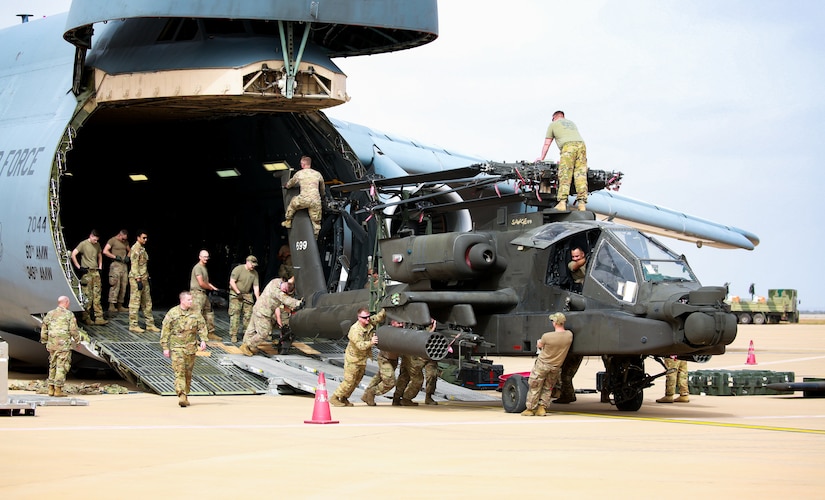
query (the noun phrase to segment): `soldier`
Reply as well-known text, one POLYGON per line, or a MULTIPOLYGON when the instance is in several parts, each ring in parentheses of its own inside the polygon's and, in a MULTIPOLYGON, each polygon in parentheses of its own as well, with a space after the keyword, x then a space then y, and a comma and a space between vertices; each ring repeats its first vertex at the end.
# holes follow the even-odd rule
POLYGON ((295 311, 301 307, 302 301, 290 297, 294 290, 293 282, 275 278, 266 286, 252 309, 252 316, 244 335, 240 350, 245 356, 251 356, 258 351, 257 346, 262 342, 270 337, 274 318, 279 328, 283 328, 285 323, 280 310, 283 305, 295 311))
POLYGON ((171 359, 172 368, 175 374, 175 391, 179 398, 179 406, 186 407, 190 404, 187 396, 190 390, 192 376, 196 355, 196 350, 206 350, 207 330, 204 318, 193 306, 193 298, 191 292, 185 291, 179 294, 180 305, 171 309, 163 319, 160 343, 164 356, 171 359))
POLYGON ((285 244, 280 247, 278 254, 278 258, 281 262, 278 273, 279 277, 285 281, 294 277, 294 269, 289 246, 285 244))
POLYGON ((130 259, 129 255, 130 249, 128 242, 128 231, 125 229, 121 229, 118 234, 109 239, 103 249, 103 254, 112 260, 109 270, 109 283, 110 287, 108 297, 109 307, 108 311, 110 314, 120 312, 127 312, 124 302, 126 290, 128 283, 128 266, 130 259))
POLYGON ((564 328, 565 316, 561 313, 554 313, 549 316, 555 330, 546 333, 538 340, 537 345, 540 351, 528 380, 529 387, 526 402, 526 408, 520 415, 527 416, 546 416, 546 408, 551 396, 552 391, 561 371, 561 365, 567 354, 573 339, 573 335, 571 331, 564 328))
POLYGON ((320 230, 322 211, 321 197, 325 192, 324 180, 322 175, 317 171, 311 168, 311 158, 307 156, 303 156, 300 161, 301 168, 287 183, 285 188, 289 189, 297 185, 300 187, 300 193, 292 198, 287 208, 285 216, 285 221, 281 224, 287 228, 291 228, 293 216, 297 210, 307 208, 314 230, 316 238, 320 230))
MULTIPOLYGON (((399 360, 399 354, 381 349, 379 352, 377 360, 379 371, 371 380, 361 399, 369 406, 376 406, 375 400, 375 396, 383 394, 396 386, 396 380, 395 373, 399 360)), ((390 320, 390 325, 397 328, 403 328, 403 323, 396 320, 390 320)))
POLYGON ((229 304, 228 311, 230 319, 230 336, 233 343, 237 342, 237 331, 243 334, 248 326, 253 306, 253 293, 256 300, 260 298, 259 277, 256 268, 258 264, 257 258, 253 255, 248 255, 244 264, 236 266, 230 274, 229 287, 229 304))
POLYGON ((214 315, 211 303, 207 294, 208 291, 216 291, 219 289, 211 284, 206 266, 210 257, 209 252, 202 249, 199 253, 199 260, 193 268, 190 275, 190 290, 193 300, 193 309, 203 315, 207 325, 209 340, 222 340, 220 336, 216 335, 216 331, 214 323, 214 315))
POLYGON ((375 332, 377 325, 383 322, 386 316, 384 309, 371 316, 367 308, 360 308, 357 313, 358 321, 351 326, 348 333, 348 344, 345 351, 344 374, 344 379, 330 398, 329 403, 337 407, 354 406, 348 399, 365 374, 367 359, 371 355, 372 347, 378 343, 378 338, 375 332))
MULTIPOLYGON (((418 406, 418 403, 413 400, 420 391, 424 383, 425 377, 424 372, 429 360, 423 357, 408 355, 402 355, 401 360, 399 374, 393 398, 393 406, 418 406)), ((425 399, 425 404, 436 404, 432 398, 435 388, 435 382, 433 381, 431 387, 432 393, 428 393, 429 402, 425 399)), ((436 322, 433 318, 427 331, 434 331, 436 327, 436 322)))
POLYGON ((425 404, 430 405, 435 405, 439 404, 433 399, 437 383, 439 372, 438 363, 433 360, 427 360, 424 366, 425 394, 425 404))
POLYGON ((567 200, 569 195, 571 179, 575 182, 577 206, 578 210, 585 211, 588 192, 586 146, 575 124, 566 118, 563 111, 556 111, 553 115, 551 123, 548 127, 540 158, 536 158, 536 162, 543 161, 555 137, 560 151, 560 160, 558 170, 559 185, 557 195, 558 203, 554 209, 563 211, 567 210, 567 200))
POLYGON ((663 359, 665 366, 668 370, 666 377, 666 391, 665 396, 656 400, 657 403, 689 403, 689 391, 688 376, 687 361, 676 359, 675 355, 663 359), (678 398, 674 398, 677 380, 680 394, 678 398), (671 368, 674 371, 670 372, 671 368))
POLYGON ((68 310, 70 302, 68 296, 60 296, 57 300, 57 307, 47 313, 42 323, 41 330, 40 342, 46 345, 49 355, 48 396, 64 397, 63 387, 65 383, 66 376, 70 369, 72 348, 76 344, 80 343, 85 333, 78 329, 77 323, 74 314, 68 310))
POLYGON ((571 250, 571 260, 568 264, 568 268, 570 272, 573 283, 570 290, 578 294, 582 292, 585 275, 586 258, 584 252, 579 248, 577 247, 571 250))
POLYGON ((146 330, 152 332, 162 331, 156 327, 153 316, 150 283, 148 272, 148 254, 145 247, 149 235, 143 230, 138 230, 136 241, 131 248, 129 258, 132 267, 129 272, 130 288, 129 319, 129 331, 136 333, 141 333, 145 330, 140 327, 138 321, 139 313, 142 309, 146 330))
POLYGON ((102 267, 102 252, 99 243, 99 232, 93 228, 88 238, 80 243, 71 253, 71 259, 78 272, 83 294, 87 298, 82 318, 87 325, 104 325, 108 323, 104 318, 101 303, 101 284, 100 271, 102 267), (95 316, 92 322, 91 311, 95 316), (76 257, 81 254, 81 261, 76 257))

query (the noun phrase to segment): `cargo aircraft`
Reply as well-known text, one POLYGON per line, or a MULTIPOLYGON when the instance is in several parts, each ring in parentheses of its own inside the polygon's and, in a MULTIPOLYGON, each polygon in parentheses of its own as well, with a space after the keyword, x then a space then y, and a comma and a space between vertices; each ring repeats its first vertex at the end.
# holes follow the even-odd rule
MULTIPOLYGON (((68 254, 95 227, 104 240, 122 228, 147 231, 154 304, 173 305, 203 247, 211 251, 210 274, 227 277, 232 266, 252 252, 265 264, 259 271, 266 280, 276 275, 278 248, 289 243, 298 269, 298 292, 307 302, 292 322, 295 333, 340 338, 342 325, 367 296, 374 307, 389 306, 413 331, 432 316, 448 329, 433 333, 438 349, 423 352, 435 358, 471 345, 502 353, 530 353, 538 335, 547 328, 546 313, 562 307, 569 312, 571 328, 592 329, 573 343, 577 354, 616 354, 616 390, 622 407, 632 409, 640 393, 639 361, 643 356, 720 354, 736 334, 717 287, 702 287, 685 260, 639 230, 721 248, 753 249, 759 241, 753 233, 624 197, 609 188, 593 192, 583 213, 551 214, 539 200, 553 197, 552 165, 505 165, 327 117, 322 109, 347 103, 346 76, 333 59, 411 49, 437 38, 437 0, 409 0, 313 2, 147 0, 129 3, 100 0, 74 0, 68 13, 0 30, 0 331, 14 359, 43 366, 47 355, 38 341, 40 321, 59 295, 68 295, 75 312, 86 302, 68 254), (300 232, 307 213, 299 212, 290 235, 281 225, 288 196, 281 184, 305 154, 330 185, 323 228, 317 239, 300 232), (581 293, 568 290, 561 262, 572 244, 583 246, 592 265, 581 293), (371 267, 388 286, 381 292, 364 288, 371 267), (603 260, 614 276, 597 277, 603 260), (528 169, 538 177, 519 179, 528 169)), ((83 345, 76 363, 106 363, 91 345, 83 345)), ((421 338, 398 339, 395 346, 421 353, 421 338)))

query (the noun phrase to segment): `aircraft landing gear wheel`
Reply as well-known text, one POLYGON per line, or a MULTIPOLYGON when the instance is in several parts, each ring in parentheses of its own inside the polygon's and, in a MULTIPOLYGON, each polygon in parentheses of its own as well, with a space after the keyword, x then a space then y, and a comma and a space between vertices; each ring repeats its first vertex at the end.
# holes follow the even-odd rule
POLYGON ((635 358, 615 359, 611 360, 609 367, 609 378, 614 382, 611 382, 614 398, 616 408, 621 411, 637 411, 641 408, 643 401, 643 391, 640 386, 642 380, 645 376, 643 358, 635 358))
POLYGON ((745 313, 738 315, 739 323, 742 324, 750 324, 752 321, 750 314, 745 313))
POLYGON ((764 314, 760 313, 757 313, 752 316, 753 324, 757 325, 761 325, 765 323, 765 318, 764 314))
POLYGON ((528 379, 518 374, 514 374, 507 378, 502 389, 502 402, 504 409, 507 413, 520 413, 526 409, 526 401, 528 390, 528 379))

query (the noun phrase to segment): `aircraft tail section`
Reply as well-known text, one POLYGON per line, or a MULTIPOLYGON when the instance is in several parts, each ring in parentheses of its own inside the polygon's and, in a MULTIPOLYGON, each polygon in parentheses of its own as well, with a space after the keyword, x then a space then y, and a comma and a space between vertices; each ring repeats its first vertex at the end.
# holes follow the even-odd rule
POLYGON ((289 232, 289 239, 293 265, 295 270, 296 296, 301 296, 305 299, 308 306, 315 305, 319 296, 327 293, 326 281, 321 263, 321 259, 312 224, 307 210, 298 210, 292 220, 292 226, 289 232))

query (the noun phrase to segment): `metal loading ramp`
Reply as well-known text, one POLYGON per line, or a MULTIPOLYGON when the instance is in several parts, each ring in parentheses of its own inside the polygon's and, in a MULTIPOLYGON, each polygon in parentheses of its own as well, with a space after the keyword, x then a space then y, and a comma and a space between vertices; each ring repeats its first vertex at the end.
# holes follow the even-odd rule
MULTIPOLYGON (((344 352, 347 340, 303 339, 295 342, 289 352, 283 355, 263 344, 258 355, 250 357, 241 354, 238 346, 228 342, 207 341, 207 349, 196 357, 190 395, 292 394, 300 392, 314 394, 317 385, 319 372, 324 372, 328 390, 331 395, 343 379, 344 352), (313 354, 302 354, 298 347, 313 354)), ((133 333, 128 330, 128 314, 112 316, 106 326, 83 326, 92 339, 92 344, 103 359, 124 378, 145 390, 164 395, 174 395, 174 374, 171 367, 171 360, 163 356, 159 343, 160 333, 133 333)), ((499 401, 498 397, 455 385, 439 379, 434 399, 438 401, 499 401)), ((374 356, 368 362, 365 376, 353 394, 353 399, 360 399, 370 380, 379 370, 374 356)), ((216 314, 215 322, 218 335, 228 331, 228 320, 216 314)), ((155 311, 155 318, 162 318, 164 314, 155 311)), ((381 397, 391 398, 393 390, 381 397)))

